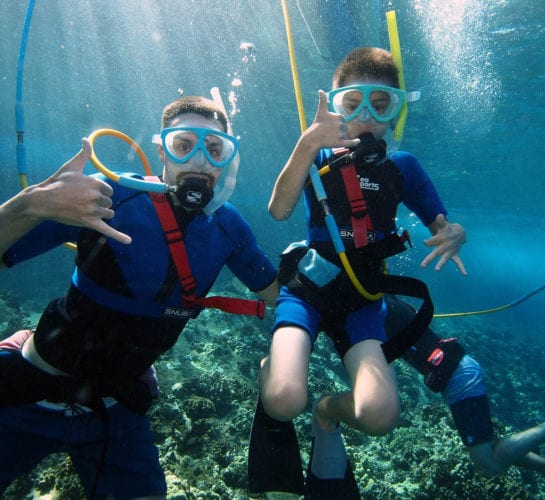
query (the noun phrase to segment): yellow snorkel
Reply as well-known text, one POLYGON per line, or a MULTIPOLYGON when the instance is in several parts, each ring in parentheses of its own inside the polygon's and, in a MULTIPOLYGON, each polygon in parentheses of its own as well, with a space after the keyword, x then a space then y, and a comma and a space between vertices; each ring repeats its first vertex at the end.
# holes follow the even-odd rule
MULTIPOLYGON (((405 83, 402 59, 400 44, 395 11, 388 11, 386 14, 386 18, 390 45, 390 49, 394 62, 398 68, 399 88, 405 91, 405 83)), ((394 141, 400 143, 402 138, 408 112, 407 97, 404 102, 396 123, 394 131, 394 141)))

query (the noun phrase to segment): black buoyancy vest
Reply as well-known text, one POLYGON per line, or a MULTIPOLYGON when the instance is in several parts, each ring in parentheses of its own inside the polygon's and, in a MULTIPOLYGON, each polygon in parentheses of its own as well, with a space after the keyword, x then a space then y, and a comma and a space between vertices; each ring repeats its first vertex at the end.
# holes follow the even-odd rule
MULTIPOLYGON (((365 206, 358 216, 363 217, 369 216, 370 222, 367 227, 369 243, 375 242, 375 234, 387 235, 392 233, 395 229, 395 220, 397 208, 403 197, 403 176, 395 164, 390 160, 386 160, 379 164, 358 166, 354 169, 357 176, 357 180, 365 201, 365 206)), ((341 232, 341 237, 348 248, 354 247, 352 214, 353 212, 343 177, 342 169, 347 167, 332 168, 328 173, 322 176, 322 181, 328 197, 330 210, 334 217, 341 232)), ((323 213, 313 191, 310 206, 310 227, 319 227, 324 225, 323 213)))
MULTIPOLYGON (((386 159, 375 163, 340 161, 321 177, 328 200, 328 208, 335 219, 343 240, 348 241, 350 249, 363 250, 359 257, 364 259, 371 256, 375 262, 403 251, 405 234, 399 237, 395 233, 395 221, 397 207, 403 198, 403 175, 392 160, 386 159), (373 253, 373 247, 377 247, 378 251, 373 253), (384 239, 377 242, 376 236, 384 239), (366 235, 361 235, 362 227, 366 235), (362 226, 361 219, 366 220, 362 226), (359 237, 355 232, 360 231, 359 237)), ((421 299, 422 303, 412 320, 396 335, 382 345, 388 363, 398 358, 420 339, 431 322, 434 310, 427 286, 421 281, 414 278, 382 274, 379 267, 375 265, 372 278, 375 286, 373 293, 379 292, 409 296, 421 299)), ((310 206, 310 225, 312 234, 312 227, 324 226, 324 214, 313 190, 310 206)), ((353 157, 344 150, 325 160, 324 165, 329 165, 336 159, 353 157)))

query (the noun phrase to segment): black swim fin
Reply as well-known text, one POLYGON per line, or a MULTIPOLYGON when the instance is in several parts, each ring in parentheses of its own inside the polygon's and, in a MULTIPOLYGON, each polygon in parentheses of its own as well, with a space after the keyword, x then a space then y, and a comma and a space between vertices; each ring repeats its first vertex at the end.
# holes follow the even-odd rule
POLYGON ((266 413, 259 398, 252 425, 248 456, 248 469, 249 489, 250 493, 279 492, 285 492, 304 495, 304 478, 300 453, 294 426, 292 421, 282 422, 272 419, 266 413))
MULTIPOLYGON (((312 463, 311 459, 308 465, 304 497, 305 500, 361 500, 358 486, 356 482, 350 462, 347 462, 345 475, 343 479, 320 479, 311 472, 312 463)), ((310 457, 312 458, 314 450, 314 440, 313 438, 310 457)))

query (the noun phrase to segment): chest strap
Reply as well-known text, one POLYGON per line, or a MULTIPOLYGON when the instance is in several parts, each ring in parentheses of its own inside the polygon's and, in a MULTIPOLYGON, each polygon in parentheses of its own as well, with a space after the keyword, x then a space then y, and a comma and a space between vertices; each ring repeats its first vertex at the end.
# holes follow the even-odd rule
MULTIPOLYGON (((149 193, 162 227, 168 245, 169 251, 175 265, 182 288, 181 302, 183 307, 199 307, 219 309, 229 313, 256 316, 263 320, 265 309, 265 302, 261 300, 251 300, 224 296, 196 297, 195 293, 197 286, 197 282, 191 271, 188 257, 184 240, 184 235, 178 224, 172 209, 165 195, 161 193, 149 193)), ((153 180, 158 178, 149 178, 153 180)))
POLYGON ((340 169, 343 179, 346 192, 350 206, 354 243, 356 248, 361 248, 367 246, 368 242, 368 230, 372 230, 373 226, 363 191, 360 186, 360 183, 353 163, 340 167, 340 169))

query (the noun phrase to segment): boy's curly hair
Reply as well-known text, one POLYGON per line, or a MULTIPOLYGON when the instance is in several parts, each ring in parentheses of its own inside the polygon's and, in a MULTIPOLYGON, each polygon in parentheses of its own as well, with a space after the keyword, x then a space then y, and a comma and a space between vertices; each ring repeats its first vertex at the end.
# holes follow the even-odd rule
POLYGON ((391 87, 399 88, 399 71, 390 52, 380 48, 368 47, 361 47, 352 50, 338 65, 333 75, 332 87, 333 89, 345 86, 347 81, 356 79, 359 77, 365 78, 374 77, 381 80, 386 80, 391 87))

